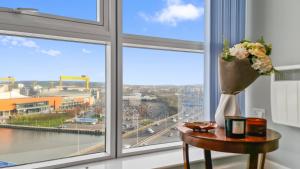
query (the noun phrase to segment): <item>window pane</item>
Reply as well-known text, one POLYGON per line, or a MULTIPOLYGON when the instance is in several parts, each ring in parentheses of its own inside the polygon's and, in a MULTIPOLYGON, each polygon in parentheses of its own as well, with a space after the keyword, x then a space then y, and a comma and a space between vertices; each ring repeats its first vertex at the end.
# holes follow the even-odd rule
POLYGON ((142 35, 152 36, 185 40, 200 41, 204 41, 204 0, 156 0, 155 3, 151 0, 143 0, 142 4, 139 0, 123 0, 123 33, 142 35))
POLYGON ((9 162, 19 165, 20 164, 36 162, 105 151, 105 46, 101 45, 31 38, 9 36, 0 36, 1 65, 0 72, 0 161, 9 162))
POLYGON ((61 16, 86 20, 97 21, 97 0, 82 0, 72 1, 52 0, 1 0, 0 3, 0 7, 13 8, 31 8, 38 9, 40 13, 44 13, 61 16))
POLYGON ((176 127, 178 122, 204 119, 203 87, 204 75, 204 58, 202 54, 196 53, 178 52, 157 50, 133 48, 123 48, 124 57, 123 70, 124 81, 123 92, 123 124, 122 128, 123 140, 123 149, 131 148, 149 145, 165 143, 179 141, 179 136, 176 127))

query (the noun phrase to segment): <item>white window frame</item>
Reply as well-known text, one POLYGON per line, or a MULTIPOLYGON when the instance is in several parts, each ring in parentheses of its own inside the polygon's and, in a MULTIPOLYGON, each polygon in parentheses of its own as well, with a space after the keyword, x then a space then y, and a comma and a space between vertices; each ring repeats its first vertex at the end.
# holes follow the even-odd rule
POLYGON ((0 35, 6 35, 17 36, 48 39, 55 40, 97 44, 106 45, 106 123, 106 135, 105 139, 106 151, 104 152, 85 155, 54 160, 50 159, 46 162, 39 162, 17 166, 17 168, 45 168, 43 167, 52 168, 63 167, 109 159, 116 158, 116 127, 116 100, 114 96, 116 93, 116 74, 114 73, 116 69, 116 31, 115 12, 116 4, 115 0, 100 0, 103 10, 103 14, 99 14, 98 18, 103 16, 103 25, 100 23, 92 24, 75 19, 76 22, 65 17, 51 16, 47 14, 39 14, 17 13, 7 10, 8 9, 0 11, 0 35))
POLYGON ((0 12, 5 13, 20 14, 34 16, 38 17, 45 18, 60 20, 75 22, 90 24, 95 25, 103 26, 104 24, 104 0, 96 0, 96 5, 97 10, 95 16, 96 14, 96 21, 78 18, 65 16, 55 15, 55 14, 39 12, 39 10, 34 8, 22 8, 21 6, 15 9, 14 8, 0 7, 0 12))
MULTIPOLYGON (((122 47, 128 47, 154 49, 171 51, 199 53, 204 54, 204 51, 207 51, 207 45, 203 42, 197 42, 164 38, 127 34, 123 34, 122 23, 122 0, 100 0, 103 8, 103 14, 98 14, 102 19, 103 23, 93 24, 75 19, 75 22, 65 17, 61 18, 37 15, 27 14, 17 14, 10 12, 0 10, 0 34, 58 40, 91 43, 106 45, 106 100, 106 108, 107 112, 106 125, 106 152, 67 158, 19 166, 22 168, 53 168, 64 167, 81 164, 122 157, 166 150, 180 148, 182 144, 179 142, 169 143, 129 149, 123 152, 122 143, 122 105, 123 75, 123 66, 122 47)), ((209 0, 205 0, 206 6, 205 14, 206 16, 206 24, 208 25, 209 12, 208 8, 209 0)), ((209 86, 207 78, 210 78, 206 71, 205 76, 205 82, 204 87, 206 92, 209 86)), ((205 109, 209 107, 209 95, 205 95, 205 109)), ((205 71, 208 70, 209 58, 205 54, 205 71)), ((209 109, 204 112, 208 114, 209 109)))
MULTIPOLYGON (((190 52, 202 54, 205 56, 205 63, 207 62, 207 58, 204 52, 206 48, 206 44, 203 42, 199 42, 182 40, 165 38, 156 37, 150 36, 136 35, 123 33, 123 25, 122 16, 123 12, 122 5, 123 0, 117 0, 118 3, 117 8, 117 12, 118 16, 117 21, 118 25, 117 38, 117 68, 118 72, 117 79, 117 113, 118 111, 117 122, 118 126, 117 131, 117 157, 124 157, 128 156, 161 151, 179 148, 182 146, 181 142, 175 142, 155 145, 143 146, 144 147, 131 148, 123 150, 122 143, 122 127, 121 129, 123 117, 122 115, 123 81, 123 47, 127 47, 147 49, 161 50, 183 52, 190 52)), ((205 107, 207 107, 207 104, 206 97, 205 102, 205 107)), ((206 111, 205 111, 206 116, 210 116, 206 111)), ((205 3, 209 3, 209 0, 205 0, 205 3)), ((207 65, 206 64, 204 70, 207 70, 207 65)), ((206 88, 207 84, 204 84, 204 88, 206 88)), ((205 83, 207 81, 205 78, 205 83)))
POLYGON ((98 8, 97 19, 101 22, 72 18, 63 16, 59 16, 51 14, 47 14, 36 12, 24 11, 15 9, 7 8, 0 8, 0 25, 1 29, 13 31, 20 32, 20 28, 22 32, 27 32, 35 34, 44 34, 56 36, 70 37, 74 37, 82 39, 102 40, 106 41, 110 40, 110 36, 108 36, 109 30, 109 23, 110 2, 109 0, 97 0, 97 4, 98 8))

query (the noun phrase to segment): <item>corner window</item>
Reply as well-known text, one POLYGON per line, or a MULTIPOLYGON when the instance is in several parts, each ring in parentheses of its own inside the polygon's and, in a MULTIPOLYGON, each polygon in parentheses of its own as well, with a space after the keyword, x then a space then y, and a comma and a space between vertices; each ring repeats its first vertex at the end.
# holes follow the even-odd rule
POLYGON ((204 53, 204 0, 143 0, 143 4, 137 0, 79 0, 75 1, 49 0, 0 0, 0 50, 1 54, 0 83, 0 161, 10 166, 23 165, 29 168, 46 167, 53 164, 57 166, 77 164, 82 161, 87 162, 144 153, 151 151, 160 151, 166 148, 177 148, 179 137, 175 126, 180 122, 204 119, 209 112, 205 112, 204 93, 205 60, 204 53))

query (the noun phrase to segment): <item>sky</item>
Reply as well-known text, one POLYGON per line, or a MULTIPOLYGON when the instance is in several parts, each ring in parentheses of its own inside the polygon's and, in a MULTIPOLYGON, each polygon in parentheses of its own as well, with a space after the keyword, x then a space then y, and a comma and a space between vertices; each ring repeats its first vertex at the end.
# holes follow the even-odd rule
MULTIPOLYGON (((35 80, 39 81, 58 80, 60 75, 65 75, 76 76, 87 75, 95 82, 105 82, 105 46, 101 45, 83 43, 20 37, 0 35, 0 49, 1 53, 0 72, 0 77, 12 76, 19 80, 35 80)), ((197 41, 203 41, 204 31, 204 7, 203 0, 155 0, 155 4, 152 0, 123 0, 123 32, 132 34, 197 41)), ((202 54, 156 50, 132 48, 123 48, 123 76, 124 84, 151 85, 178 85, 203 84, 204 68, 204 58, 202 54)), ((96 21, 96 0, 73 1, 77 3, 64 3, 67 1, 55 0, 0 0, 0 7, 4 7, 15 8, 19 7, 36 8, 41 12, 64 16, 96 21)))

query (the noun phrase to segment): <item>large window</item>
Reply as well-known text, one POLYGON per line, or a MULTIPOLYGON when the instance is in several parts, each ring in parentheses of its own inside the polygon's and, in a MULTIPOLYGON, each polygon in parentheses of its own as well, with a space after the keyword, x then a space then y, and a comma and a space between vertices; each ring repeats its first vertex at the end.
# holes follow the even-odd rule
POLYGON ((0 124, 0 161, 10 162, 18 165, 22 164, 68 157, 101 152, 105 152, 105 135, 106 99, 105 95, 106 91, 105 84, 105 45, 40 39, 0 35, 0 41, 1 61, 2 65, 0 68, 0 124))
POLYGON ((123 48, 123 55, 123 123, 122 127, 123 139, 123 147, 125 149, 156 144, 175 142, 179 141, 179 136, 176 127, 179 122, 191 121, 204 119, 203 85, 204 73, 204 58, 202 54, 195 53, 155 50, 132 48, 123 48))
POLYGON ((143 0, 142 4, 139 0, 80 0, 72 2, 59 0, 0 0, 0 50, 1 54, 0 79, 0 163, 7 166, 26 164, 28 168, 48 167, 50 165, 71 165, 80 161, 89 162, 166 149, 177 148, 180 142, 176 126, 179 122, 201 120, 206 117, 204 95, 206 89, 204 85, 205 81, 204 32, 204 0, 143 0))
POLYGON ((119 155, 139 153, 142 151, 152 151, 158 147, 163 149, 164 146, 175 146, 180 141, 176 127, 180 122, 200 120, 204 120, 206 116, 204 110, 204 57, 203 53, 204 25, 204 0, 160 0, 154 3, 150 0, 146 0, 142 3, 137 3, 136 0, 123 0, 123 6, 122 25, 123 34, 121 38, 122 43, 121 60, 122 74, 120 75, 122 82, 122 96, 119 101, 123 104, 119 109, 122 113, 120 125, 123 129, 119 129, 122 148, 119 152, 119 155))

